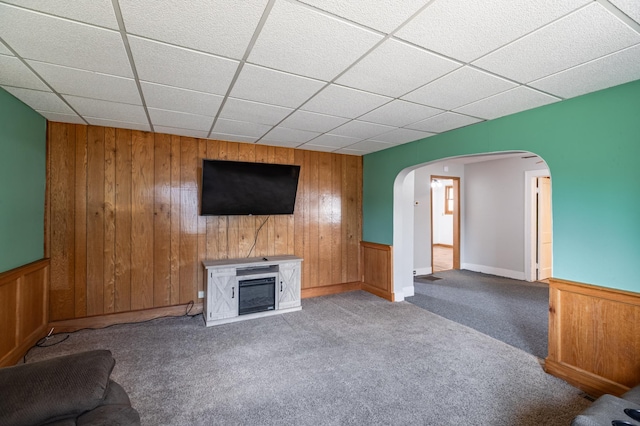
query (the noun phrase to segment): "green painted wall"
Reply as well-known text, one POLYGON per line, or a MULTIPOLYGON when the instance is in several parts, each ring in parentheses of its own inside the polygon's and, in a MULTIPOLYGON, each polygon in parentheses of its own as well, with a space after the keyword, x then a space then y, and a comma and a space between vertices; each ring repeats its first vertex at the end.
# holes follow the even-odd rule
POLYGON ((366 155, 363 160, 363 240, 385 244, 393 244, 393 183, 398 173, 407 167, 453 156, 513 150, 526 150, 540 155, 549 165, 553 181, 554 277, 608 287, 640 292, 640 280, 637 266, 640 259, 640 80, 543 107, 441 134, 419 141, 366 155))
POLYGON ((44 213, 46 178, 46 120, 39 114, 4 90, 0 87, 0 273, 43 258, 44 252, 44 213))

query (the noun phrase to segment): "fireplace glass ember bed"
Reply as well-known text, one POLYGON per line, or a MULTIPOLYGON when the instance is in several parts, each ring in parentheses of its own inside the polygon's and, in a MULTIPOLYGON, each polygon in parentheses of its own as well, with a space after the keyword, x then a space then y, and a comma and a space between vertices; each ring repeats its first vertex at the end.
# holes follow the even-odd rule
POLYGON ((275 310, 276 306, 275 301, 275 290, 276 276, 239 280, 238 285, 239 293, 238 297, 239 309, 239 315, 243 315, 252 313, 275 310))

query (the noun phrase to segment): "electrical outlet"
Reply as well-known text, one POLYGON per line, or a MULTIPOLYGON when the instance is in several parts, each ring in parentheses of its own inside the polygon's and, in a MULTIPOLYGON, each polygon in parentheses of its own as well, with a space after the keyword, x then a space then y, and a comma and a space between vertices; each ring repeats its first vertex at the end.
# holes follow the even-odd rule
POLYGON ((204 291, 198 291, 198 298, 204 298, 204 291))

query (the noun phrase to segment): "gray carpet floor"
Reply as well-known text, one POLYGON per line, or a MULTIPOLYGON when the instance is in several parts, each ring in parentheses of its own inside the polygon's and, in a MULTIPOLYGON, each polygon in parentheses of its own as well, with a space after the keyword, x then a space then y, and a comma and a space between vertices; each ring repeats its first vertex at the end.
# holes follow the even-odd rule
POLYGON ((442 279, 433 281, 416 277, 414 281, 415 296, 407 298, 407 301, 439 315, 472 328, 543 359, 548 355, 548 322, 549 292, 547 283, 528 282, 463 270, 448 270, 431 275, 442 279))
POLYGON ((406 302, 391 303, 365 292, 356 292, 303 300, 303 309, 298 312, 206 328, 201 316, 157 319, 146 323, 113 326, 105 329, 78 331, 62 342, 63 335, 55 335, 47 344, 62 341, 55 346, 32 349, 27 355, 28 362, 80 351, 103 348, 111 350, 117 362, 112 375, 128 392, 145 425, 532 425, 568 425, 573 417, 590 404, 577 389, 543 371, 536 357, 472 329, 446 319, 406 302))

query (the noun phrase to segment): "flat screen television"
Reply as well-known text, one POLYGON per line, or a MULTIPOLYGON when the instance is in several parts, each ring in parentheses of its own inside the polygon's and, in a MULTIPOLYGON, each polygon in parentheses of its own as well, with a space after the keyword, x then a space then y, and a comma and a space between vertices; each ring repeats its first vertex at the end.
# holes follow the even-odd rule
POLYGON ((293 214, 300 170, 300 165, 276 164, 204 159, 202 167, 201 206, 200 215, 279 215, 293 214))

